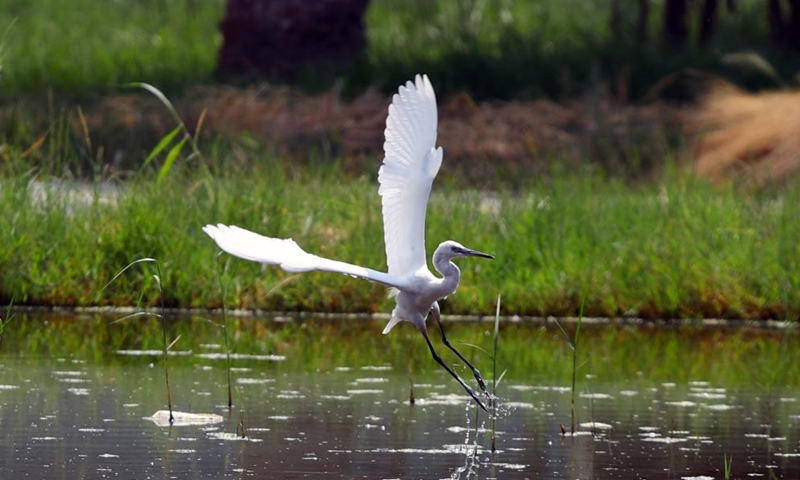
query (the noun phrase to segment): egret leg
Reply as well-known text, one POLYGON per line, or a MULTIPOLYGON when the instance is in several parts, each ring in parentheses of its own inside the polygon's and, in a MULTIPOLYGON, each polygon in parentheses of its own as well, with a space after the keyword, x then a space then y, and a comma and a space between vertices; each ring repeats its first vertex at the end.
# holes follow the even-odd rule
POLYGON ((474 390, 465 383, 437 354, 429 338, 426 330, 421 330, 432 355, 434 360, 448 372, 452 376, 453 376, 472 398, 484 411, 488 412, 487 408, 478 397, 474 390))
POLYGON ((453 352, 471 369, 476 380, 479 386, 484 393, 491 398, 491 396, 488 390, 485 382, 478 369, 471 364, 458 350, 454 348, 447 338, 445 332, 444 328, 440 319, 440 312, 438 307, 435 303, 430 312, 434 318, 437 324, 444 344, 453 352))

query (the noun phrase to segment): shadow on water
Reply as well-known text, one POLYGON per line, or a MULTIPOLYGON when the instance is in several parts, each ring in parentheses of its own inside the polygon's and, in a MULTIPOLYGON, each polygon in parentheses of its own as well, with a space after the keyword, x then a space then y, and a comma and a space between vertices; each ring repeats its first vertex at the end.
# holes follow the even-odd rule
MULTIPOLYGON (((501 325, 499 370, 509 370, 498 387, 502 407, 497 420, 497 453, 490 452, 491 420, 473 405, 460 387, 428 358, 426 348, 413 328, 400 328, 385 337, 380 335, 381 325, 373 321, 300 321, 231 320, 232 362, 236 391, 233 410, 227 409, 227 382, 221 332, 211 321, 171 320, 171 338, 182 337, 172 350, 170 369, 176 411, 220 416, 184 426, 161 427, 150 417, 167 406, 160 361, 160 327, 156 322, 113 326, 103 318, 19 317, 6 329, 0 364, 0 478, 507 478, 649 478, 700 479, 723 478, 726 457, 732 459, 732 477, 800 478, 800 373, 796 356, 800 345, 796 332, 682 328, 582 327, 585 354, 579 370, 577 416, 580 427, 574 436, 562 436, 559 426, 570 419, 571 355, 555 325, 501 325), (416 402, 409 405, 409 386, 412 382, 416 402)), ((451 324, 449 337, 490 350, 492 325, 488 323, 451 324)), ((491 362, 483 351, 464 347, 484 374, 491 372, 491 362)))

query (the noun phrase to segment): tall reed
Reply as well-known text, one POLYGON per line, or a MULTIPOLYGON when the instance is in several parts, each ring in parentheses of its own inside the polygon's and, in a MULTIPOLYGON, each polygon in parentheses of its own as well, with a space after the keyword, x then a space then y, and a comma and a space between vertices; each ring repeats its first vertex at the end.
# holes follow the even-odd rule
POLYGON ((154 280, 161 299, 161 311, 157 313, 144 309, 125 316, 112 323, 121 322, 133 318, 143 316, 156 318, 160 320, 162 328, 162 346, 166 394, 169 412, 169 424, 174 422, 172 398, 169 377, 168 352, 173 345, 179 340, 180 336, 176 337, 172 342, 168 344, 167 328, 165 314, 166 310, 163 301, 164 296, 163 291, 161 268, 157 260, 150 258, 142 258, 133 261, 126 266, 113 277, 106 286, 114 282, 117 278, 121 276, 130 268, 136 265, 148 263, 154 263, 157 273, 151 277, 154 280))
POLYGON ((571 388, 570 403, 570 412, 571 416, 570 433, 574 435, 576 423, 576 383, 578 364, 578 356, 580 336, 583 314, 583 300, 580 311, 577 319, 575 331, 571 338, 567 333, 560 321, 556 320, 556 324, 570 348, 572 352, 571 388))
POLYGON ((13 297, 6 308, 4 317, 0 319, 0 351, 2 348, 3 341, 5 330, 9 322, 14 318, 13 309, 13 297))

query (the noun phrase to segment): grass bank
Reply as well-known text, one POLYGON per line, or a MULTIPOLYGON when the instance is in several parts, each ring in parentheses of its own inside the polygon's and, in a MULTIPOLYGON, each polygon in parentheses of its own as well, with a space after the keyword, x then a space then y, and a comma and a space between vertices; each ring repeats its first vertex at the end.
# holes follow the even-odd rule
POLYGON ((182 86, 211 78, 221 38, 218 32, 218 25, 224 13, 225 0, 148 0, 133 2, 95 2, 84 0, 67 3, 56 0, 29 2, 22 0, 9 0, 0 7, 0 30, 3 46, 2 96, 21 94, 43 95, 49 89, 61 93, 90 95, 117 88, 121 83, 149 79, 166 88, 182 86))
MULTIPOLYGON (((634 38, 638 12, 633 3, 624 4, 620 12, 620 29, 612 30, 610 2, 588 2, 579 0, 530 2, 461 0, 448 2, 372 0, 365 19, 368 48, 366 58, 342 76, 346 90, 357 91, 367 85, 379 85, 387 92, 414 73, 425 71, 437 80, 437 90, 442 93, 466 90, 477 98, 549 95, 558 98, 579 94, 587 88, 610 84, 621 96, 639 97, 658 81, 686 67, 724 71, 720 58, 727 53, 756 50, 775 65, 782 79, 791 79, 800 66, 795 56, 769 48, 765 2, 739 1, 735 13, 722 9, 716 36, 706 48, 698 48, 694 28, 689 48, 679 51, 665 48, 661 39, 662 7, 659 2, 650 9, 648 41, 640 42, 634 38)), ((42 95, 50 89, 60 93, 91 95, 133 81, 146 81, 168 90, 213 81, 217 53, 222 42, 218 26, 224 14, 225 0, 145 0, 134 2, 110 2, 42 0, 33 3, 22 0, 7 0, 0 7, 3 73, 0 96, 24 94, 42 95)), ((698 23, 698 7, 689 16, 693 27, 698 23)), ((773 87, 776 79, 766 78, 766 84, 773 87)), ((328 86, 317 78, 311 83, 328 86)))
MULTIPOLYGON (((677 169, 667 169, 660 180, 636 184, 609 177, 593 168, 567 168, 556 163, 544 173, 518 172, 524 180, 516 189, 466 189, 443 168, 435 185, 428 211, 427 246, 430 253, 440 241, 451 238, 496 256, 494 261, 468 259, 460 262, 463 274, 461 288, 442 305, 445 313, 493 314, 497 293, 503 294, 503 313, 527 315, 576 315, 583 300, 585 316, 634 316, 650 318, 701 317, 796 319, 800 313, 800 224, 800 184, 776 190, 738 191, 735 186, 715 187, 677 169)), ((271 236, 291 237, 311 252, 379 269, 385 265, 381 215, 374 171, 355 177, 344 173, 330 158, 302 165, 284 163, 261 149, 208 147, 206 158, 178 162, 160 184, 153 169, 145 168, 123 182, 72 184, 37 176, 18 158, 0 179, 0 217, 6 220, 0 235, 0 303, 22 305, 125 305, 160 302, 150 266, 138 265, 103 290, 116 273, 136 258, 151 257, 160 261, 166 306, 217 307, 221 305, 215 244, 199 230, 204 223, 233 223, 271 236)), ((322 273, 293 274, 222 256, 222 280, 227 290, 227 307, 346 312, 388 311, 391 307, 382 287, 342 276, 322 273)))

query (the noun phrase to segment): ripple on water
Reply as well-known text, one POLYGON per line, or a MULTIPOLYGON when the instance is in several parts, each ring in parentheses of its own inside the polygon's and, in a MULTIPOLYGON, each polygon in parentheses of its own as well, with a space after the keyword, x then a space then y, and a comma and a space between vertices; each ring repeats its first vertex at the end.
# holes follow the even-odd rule
POLYGON ((65 378, 58 378, 59 383, 69 383, 76 384, 87 383, 91 383, 91 380, 84 378, 80 378, 69 377, 65 378))
POLYGON ((349 395, 358 395, 379 394, 383 394, 384 392, 383 390, 377 389, 351 389, 346 392, 349 395))
POLYGON ((724 399, 728 397, 725 393, 707 392, 691 392, 687 394, 689 396, 704 399, 710 400, 711 399, 724 399))
POLYGON ((376 365, 372 366, 370 365, 366 365, 368 366, 364 366, 360 367, 361 370, 368 371, 391 371, 393 366, 389 365, 376 365))
POLYGON ((594 392, 596 393, 582 393, 581 392, 580 397, 584 398, 597 400, 606 399, 612 400, 615 398, 611 395, 606 393, 600 393, 594 392))
POLYGON ((502 406, 508 408, 532 409, 534 409, 535 405, 531 403, 527 402, 510 401, 502 402, 502 406))
POLYGON ((653 434, 656 436, 646 436, 640 439, 645 442, 660 443, 668 444, 683 443, 688 441, 688 439, 684 437, 685 438, 675 437, 664 437, 653 434))
POLYGON ((727 404, 703 404, 703 407, 709 410, 718 411, 726 411, 731 410, 737 408, 736 406, 727 404))
POLYGON ((283 415, 272 415, 267 417, 272 420, 274 420, 287 421, 293 418, 291 416, 283 415))
POLYGON ((347 395, 346 395, 324 394, 319 396, 320 398, 330 400, 345 401, 350 400, 354 397, 347 395))
POLYGON ((682 401, 671 401, 665 402, 665 405, 680 407, 694 407, 698 405, 696 402, 688 401, 689 400, 686 400, 682 401))
POLYGON ((389 379, 382 377, 367 377, 363 378, 359 378, 355 379, 355 383, 359 384, 362 383, 368 383, 372 384, 377 383, 388 383, 389 379))
POLYGON ((235 383, 246 385, 251 385, 271 383, 275 383, 275 378, 246 378, 237 378, 235 383))
POLYGON ((208 432, 207 435, 209 438, 226 441, 237 441, 244 442, 259 443, 264 440, 260 438, 256 438, 248 436, 241 436, 236 433, 226 432, 208 432))
POLYGON ((229 358, 232 360, 250 360, 261 361, 276 362, 285 361, 286 357, 283 355, 273 355, 251 354, 246 354, 232 353, 228 354, 220 352, 216 352, 212 353, 200 353, 195 356, 198 358, 216 360, 226 360, 229 358))
MULTIPOLYGON (((163 350, 117 350, 116 353, 117 355, 130 356, 163 356, 163 350)), ((168 350, 168 356, 187 356, 192 355, 193 352, 190 350, 181 351, 177 350, 168 350)))

